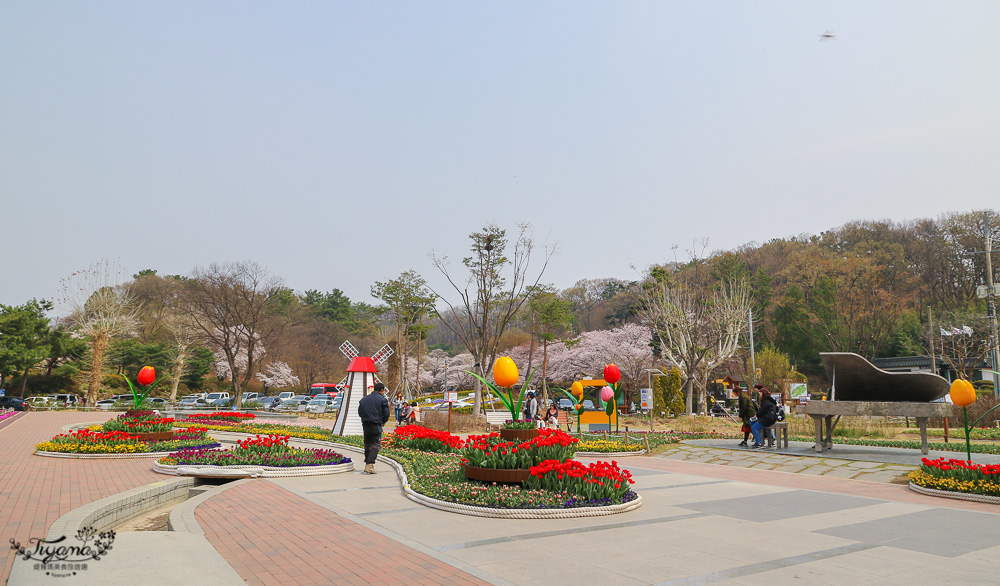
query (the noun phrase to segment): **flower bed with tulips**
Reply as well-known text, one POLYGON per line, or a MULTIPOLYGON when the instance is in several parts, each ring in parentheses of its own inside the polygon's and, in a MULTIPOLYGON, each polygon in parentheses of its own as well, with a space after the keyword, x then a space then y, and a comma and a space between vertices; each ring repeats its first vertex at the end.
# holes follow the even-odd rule
POLYGON ((546 460, 564 461, 573 457, 579 440, 560 430, 541 429, 537 437, 523 442, 514 441, 506 442, 502 440, 499 433, 470 436, 462 450, 463 461, 473 467, 495 469, 527 469, 546 460))
POLYGON ((394 431, 394 444, 400 447, 431 452, 454 452, 463 447, 465 443, 461 438, 448 432, 430 429, 417 425, 408 425, 401 427, 397 427, 394 431))
POLYGON ((575 448, 580 452, 605 453, 640 452, 644 450, 644 446, 632 443, 625 443, 624 441, 612 440, 585 440, 579 442, 575 448))
POLYGON ((620 469, 615 461, 609 462, 597 462, 588 465, 572 460, 562 462, 555 460, 548 460, 530 468, 530 475, 523 485, 529 489, 543 489, 572 495, 574 500, 586 503, 603 502, 627 502, 631 484, 635 484, 629 471, 620 469))
POLYGON ((297 438, 330 441, 340 441, 342 437, 333 435, 331 429, 313 425, 297 425, 278 423, 272 423, 256 421, 236 424, 222 423, 195 423, 194 422, 175 422, 175 427, 183 429, 188 426, 196 426, 210 430, 249 434, 282 434, 297 438))
POLYGON ((165 458, 161 459, 158 463, 170 466, 193 465, 222 466, 260 466, 286 468, 291 467, 336 465, 348 463, 352 460, 335 451, 326 449, 307 449, 293 448, 288 445, 290 435, 272 435, 262 436, 258 435, 239 442, 235 448, 230 450, 216 449, 187 449, 176 452, 165 458))
POLYGON ((35 445, 37 452, 69 453, 80 454, 130 454, 167 453, 186 448, 217 448, 220 444, 206 435, 206 429, 189 429, 183 434, 175 435, 173 439, 161 441, 140 441, 139 436, 120 431, 95 431, 90 429, 74 431, 68 434, 61 434, 48 441, 35 445))
POLYGON ((107 421, 101 426, 103 431, 109 432, 118 431, 129 433, 145 433, 168 432, 173 430, 174 422, 174 418, 162 418, 154 417, 150 411, 149 416, 135 417, 128 414, 124 414, 115 419, 107 421))
POLYGON ((935 460, 923 458, 921 467, 910 474, 909 479, 913 484, 927 488, 944 491, 1000 497, 1000 465, 989 465, 975 464, 964 460, 939 458, 935 460))
POLYGON ((183 422, 199 424, 237 424, 253 420, 256 416, 250 413, 234 412, 219 412, 210 414, 195 414, 187 415, 183 422))

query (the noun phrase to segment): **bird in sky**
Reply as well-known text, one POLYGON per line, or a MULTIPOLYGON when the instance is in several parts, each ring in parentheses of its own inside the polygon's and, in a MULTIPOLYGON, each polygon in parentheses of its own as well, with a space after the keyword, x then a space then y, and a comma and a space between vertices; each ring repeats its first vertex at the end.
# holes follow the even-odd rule
POLYGON ((828 29, 818 37, 820 41, 837 40, 836 36, 833 31, 828 29))

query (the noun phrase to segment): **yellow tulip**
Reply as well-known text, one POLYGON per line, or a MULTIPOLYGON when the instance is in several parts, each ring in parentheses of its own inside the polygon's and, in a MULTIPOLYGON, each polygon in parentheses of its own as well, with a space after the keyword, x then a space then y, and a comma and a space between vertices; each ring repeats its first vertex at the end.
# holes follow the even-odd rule
POLYGON ((519 376, 517 366, 511 358, 505 356, 497 359, 493 368, 493 374, 494 380, 499 387, 510 387, 518 382, 519 376))
POLYGON ((571 392, 578 400, 582 399, 584 390, 582 383, 579 381, 575 381, 571 386, 571 392))
POLYGON ((974 388, 969 381, 962 379, 956 379, 952 384, 950 388, 950 395, 953 403, 959 406, 966 407, 972 404, 976 401, 976 393, 974 388))

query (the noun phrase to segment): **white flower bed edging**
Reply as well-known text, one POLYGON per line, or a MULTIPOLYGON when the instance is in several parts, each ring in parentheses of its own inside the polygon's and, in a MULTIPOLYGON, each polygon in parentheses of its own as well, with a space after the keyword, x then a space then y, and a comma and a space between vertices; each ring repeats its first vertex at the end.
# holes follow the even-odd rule
POLYGON ((161 474, 172 475, 216 477, 227 477, 227 471, 232 476, 241 477, 264 478, 296 477, 326 475, 349 472, 355 469, 354 461, 333 465, 286 467, 256 466, 247 465, 233 466, 195 465, 170 465, 154 463, 153 470, 161 474))
POLYGON ((170 454, 178 450, 174 450, 163 452, 145 452, 123 453, 75 453, 53 452, 37 450, 33 454, 48 457, 78 459, 118 459, 149 458, 154 457, 161 458, 170 454))
POLYGON ((914 491, 925 495, 938 497, 1000 505, 1000 497, 950 491, 946 491, 919 486, 911 481, 909 484, 909 488, 914 491))

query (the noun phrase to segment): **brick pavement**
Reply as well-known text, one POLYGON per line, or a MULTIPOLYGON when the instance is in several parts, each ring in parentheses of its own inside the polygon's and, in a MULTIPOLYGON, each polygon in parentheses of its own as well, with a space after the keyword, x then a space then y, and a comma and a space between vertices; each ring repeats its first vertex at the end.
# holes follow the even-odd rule
POLYGON ((209 499, 196 509, 197 520, 214 547, 249 584, 485 584, 475 577, 438 560, 346 519, 269 481, 256 480, 232 487, 209 499))
POLYGON ((14 560, 13 551, 8 548, 11 537, 25 544, 32 537, 42 537, 59 517, 80 506, 123 491, 161 480, 163 476, 153 473, 149 459, 82 460, 39 457, 33 455, 34 445, 62 433, 61 427, 71 424, 106 420, 117 414, 66 411, 62 412, 28 412, 0 430, 0 513, 2 546, 5 550, 0 578, 0 585, 6 581, 14 560))

